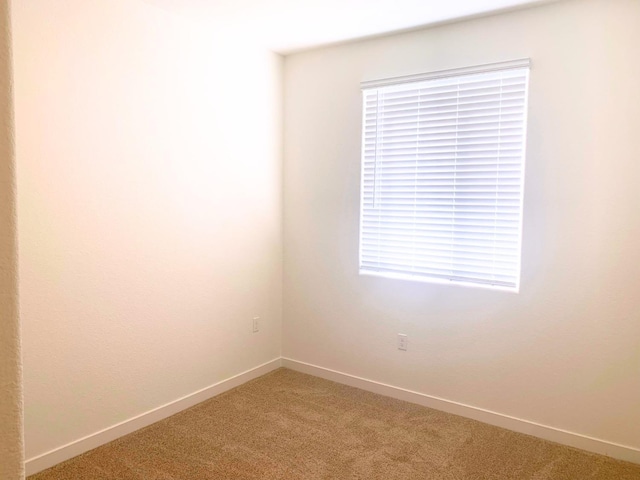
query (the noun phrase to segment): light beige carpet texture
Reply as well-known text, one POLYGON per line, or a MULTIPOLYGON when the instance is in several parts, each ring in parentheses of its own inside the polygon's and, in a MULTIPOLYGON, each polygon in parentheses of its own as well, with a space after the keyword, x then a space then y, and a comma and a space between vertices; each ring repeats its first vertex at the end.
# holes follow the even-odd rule
POLYGON ((583 480, 640 480, 640 466, 569 448, 460 417, 370 393, 286 369, 280 369, 153 425, 31 477, 31 480, 77 480, 129 479, 134 480, 273 479, 454 480, 545 480, 552 479, 583 480))

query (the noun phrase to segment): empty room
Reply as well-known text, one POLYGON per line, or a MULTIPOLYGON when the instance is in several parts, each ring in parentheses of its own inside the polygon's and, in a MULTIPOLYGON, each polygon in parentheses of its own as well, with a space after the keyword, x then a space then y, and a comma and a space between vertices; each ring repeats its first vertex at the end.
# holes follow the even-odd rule
POLYGON ((0 0, 0 480, 366 479, 489 480, 640 480, 640 1, 629 0, 0 0))

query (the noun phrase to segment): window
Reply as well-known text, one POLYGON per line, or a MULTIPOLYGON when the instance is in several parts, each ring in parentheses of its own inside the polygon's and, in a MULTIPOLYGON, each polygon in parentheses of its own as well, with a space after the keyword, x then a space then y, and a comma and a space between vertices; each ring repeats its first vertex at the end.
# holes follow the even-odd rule
POLYGON ((470 68, 363 83, 363 127, 360 249, 360 273, 428 281, 455 282, 517 290, 519 285, 523 188, 529 61, 523 60, 470 68))

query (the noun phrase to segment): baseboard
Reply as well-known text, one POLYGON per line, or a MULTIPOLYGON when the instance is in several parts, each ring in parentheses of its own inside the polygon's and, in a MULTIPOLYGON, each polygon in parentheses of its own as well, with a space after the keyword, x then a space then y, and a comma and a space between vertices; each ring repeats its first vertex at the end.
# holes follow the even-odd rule
POLYGON ((290 369, 375 393, 417 404, 480 421, 489 424, 583 450, 608 456, 614 458, 640 464, 640 450, 635 448, 535 423, 530 421, 467 405, 378 382, 284 357, 282 357, 282 366, 290 369))
POLYGON ((32 475, 128 434, 166 418, 188 408, 261 376, 281 366, 281 358, 277 358, 268 362, 188 395, 127 420, 35 457, 28 459, 25 463, 26 475, 32 475))
POLYGON ((567 431, 440 398, 435 397, 288 358, 278 358, 154 409, 45 453, 29 459, 25 463, 26 475, 32 475, 154 423, 270 372, 281 366, 357 388, 469 418, 517 432, 526 434, 565 445, 618 459, 640 464, 640 450, 635 448, 567 431))

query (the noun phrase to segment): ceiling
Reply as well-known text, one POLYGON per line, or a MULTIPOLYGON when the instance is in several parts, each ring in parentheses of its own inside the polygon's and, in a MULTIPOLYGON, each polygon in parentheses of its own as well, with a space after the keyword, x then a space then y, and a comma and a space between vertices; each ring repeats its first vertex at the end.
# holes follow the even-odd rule
POLYGON ((144 0, 149 3, 171 10, 195 15, 199 18, 215 20, 217 25, 240 29, 242 35, 258 41, 269 49, 285 54, 318 46, 385 34, 475 16, 547 2, 551 0, 144 0))

